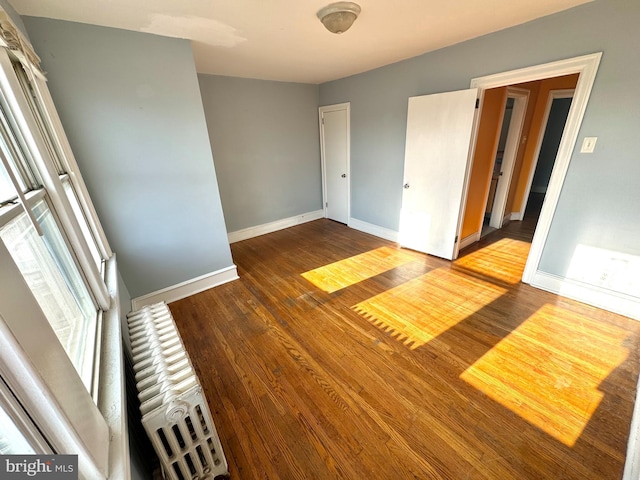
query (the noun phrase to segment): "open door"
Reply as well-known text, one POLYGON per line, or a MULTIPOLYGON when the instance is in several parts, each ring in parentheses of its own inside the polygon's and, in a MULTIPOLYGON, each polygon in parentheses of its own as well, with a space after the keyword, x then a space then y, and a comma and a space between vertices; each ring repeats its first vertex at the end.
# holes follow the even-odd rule
POLYGON ((451 260, 457 255, 457 238, 461 220, 463 200, 466 190, 466 182, 476 107, 477 88, 451 92, 409 98, 404 171, 404 186, 400 219, 399 242, 401 246, 451 260))

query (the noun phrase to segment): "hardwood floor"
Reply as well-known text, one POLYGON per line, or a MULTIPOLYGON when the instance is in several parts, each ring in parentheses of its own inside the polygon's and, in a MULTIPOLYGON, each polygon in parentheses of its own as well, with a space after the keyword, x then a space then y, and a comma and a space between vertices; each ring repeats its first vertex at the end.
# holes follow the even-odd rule
POLYGON ((169 305, 205 390, 234 479, 546 479, 621 479, 638 374, 640 323, 544 292, 519 283, 532 227, 521 221, 490 235, 452 263, 410 251, 328 220, 320 220, 231 245, 241 279, 169 305))

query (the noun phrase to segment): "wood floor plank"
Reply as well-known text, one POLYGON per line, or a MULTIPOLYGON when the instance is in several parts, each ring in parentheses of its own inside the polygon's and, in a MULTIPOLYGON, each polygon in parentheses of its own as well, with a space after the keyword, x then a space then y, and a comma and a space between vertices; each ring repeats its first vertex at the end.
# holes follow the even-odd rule
POLYGON ((169 305, 200 378, 235 479, 512 479, 621 479, 640 357, 640 325, 632 320, 529 287, 519 282, 533 229, 529 222, 514 222, 465 250, 457 262, 448 262, 408 250, 327 220, 319 220, 231 245, 240 279, 169 305))

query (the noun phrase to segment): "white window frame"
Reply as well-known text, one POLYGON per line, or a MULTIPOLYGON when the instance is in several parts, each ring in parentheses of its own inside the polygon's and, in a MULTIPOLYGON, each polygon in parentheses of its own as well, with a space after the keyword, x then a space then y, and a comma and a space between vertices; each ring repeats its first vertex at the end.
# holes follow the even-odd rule
POLYGON ((88 246, 85 241, 78 221, 73 212, 52 158, 33 115, 21 85, 13 69, 13 65, 8 50, 0 48, 0 90, 4 98, 30 153, 43 185, 49 196, 51 203, 57 214, 63 229, 70 242, 81 271, 84 275, 87 285, 99 308, 103 310, 108 310, 110 306, 110 300, 107 288, 100 272, 94 262, 88 246))
POLYGON ((33 446, 40 453, 78 454, 79 458, 79 478, 91 480, 128 480, 130 476, 121 328, 121 318, 116 260, 108 244, 56 111, 44 78, 37 65, 39 61, 28 42, 0 6, 0 91, 22 138, 31 156, 44 190, 28 192, 22 198, 24 209, 19 205, 0 209, 1 224, 29 209, 29 204, 46 195, 55 213, 78 266, 98 308, 102 310, 99 327, 95 397, 86 389, 4 244, 0 242, 0 336, 0 375, 10 390, 10 395, 0 395, 0 401, 5 409, 9 407, 18 425, 32 441, 36 430, 43 435, 33 446), (48 133, 68 175, 104 263, 103 272, 97 267, 64 190, 62 181, 13 67, 11 56, 19 60, 25 71, 48 128, 48 133), (22 408, 12 408, 9 401, 14 396, 22 408))
POLYGON ((66 136, 61 122, 46 83, 46 78, 35 68, 25 69, 29 78, 38 102, 43 106, 44 121, 48 122, 53 140, 62 156, 61 160, 65 168, 72 186, 76 192, 81 206, 84 212, 90 228, 97 241, 97 246, 103 258, 109 259, 113 254, 90 197, 70 145, 66 136))
POLYGON ((79 454, 79 471, 88 479, 106 479, 108 471, 109 431, 105 421, 56 336, 4 244, 0 241, 0 282, 3 286, 0 292, 0 374, 40 429, 47 440, 57 453, 79 454))

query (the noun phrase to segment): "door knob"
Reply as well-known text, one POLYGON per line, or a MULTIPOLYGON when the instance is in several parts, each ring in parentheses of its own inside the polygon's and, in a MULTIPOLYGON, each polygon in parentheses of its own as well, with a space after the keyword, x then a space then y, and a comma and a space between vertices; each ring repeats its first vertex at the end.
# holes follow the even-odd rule
POLYGON ((409 183, 405 183, 403 186, 404 189, 409 189, 410 187, 409 183))
POLYGON ((343 173, 341 176, 342 178, 346 178, 346 174, 343 173))

